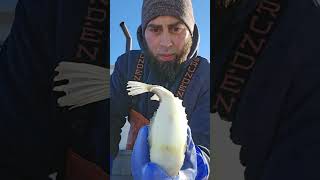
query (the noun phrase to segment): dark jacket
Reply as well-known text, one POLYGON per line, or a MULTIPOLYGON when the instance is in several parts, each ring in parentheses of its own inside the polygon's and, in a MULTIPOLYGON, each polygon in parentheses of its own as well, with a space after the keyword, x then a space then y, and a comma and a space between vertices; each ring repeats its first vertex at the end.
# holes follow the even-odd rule
MULTIPOLYGON (((126 85, 129 80, 133 80, 133 76, 135 71, 139 56, 143 51, 134 50, 120 56, 116 62, 114 70, 111 79, 111 100, 110 123, 111 131, 110 136, 111 148, 111 152, 114 158, 118 150, 118 145, 120 141, 120 129, 125 123, 125 118, 128 114, 129 108, 133 108, 149 120, 158 107, 158 103, 150 100, 152 93, 146 93, 138 96, 137 99, 132 100, 132 98, 127 95, 126 85)), ((210 107, 210 65, 208 61, 202 57, 198 56, 200 59, 200 63, 197 70, 195 72, 185 93, 183 104, 186 108, 187 116, 192 133, 192 137, 195 143, 195 144, 202 145, 209 149, 210 119, 209 109, 210 107)), ((170 86, 166 86, 167 82, 159 82, 159 76, 150 70, 149 61, 146 57, 145 62, 142 82, 150 84, 156 84, 165 87, 174 93, 175 93, 184 73, 192 58, 197 57, 196 51, 198 46, 198 36, 197 27, 194 34, 192 49, 188 57, 188 60, 183 63, 183 67, 175 82, 170 86)), ((139 27, 138 36, 140 46, 144 49, 142 42, 141 32, 139 27)))
MULTIPOLYGON (((4 44, 0 54, 0 140, 1 144, 0 153, 0 179, 8 179, 13 180, 18 179, 49 180, 48 174, 58 173, 57 180, 63 177, 66 162, 65 157, 67 149, 71 147, 83 157, 99 165, 104 169, 106 168, 107 154, 107 101, 95 103, 70 112, 57 108, 56 100, 58 95, 52 92, 53 85, 54 69, 61 60, 70 60, 76 54, 85 16, 88 14, 89 0, 80 1, 32 0, 20 0, 16 7, 15 17, 10 34, 4 44)), ((102 52, 100 59, 106 59, 106 53, 102 52)), ((102 44, 106 50, 106 39, 102 44)))
MULTIPOLYGON (((266 42, 265 48, 257 59, 256 64, 241 94, 235 110, 231 117, 232 124, 231 131, 231 137, 234 142, 241 145, 240 160, 246 166, 245 175, 245 180, 273 180, 288 179, 292 180, 309 179, 320 179, 318 170, 320 158, 320 120, 319 107, 320 93, 320 80, 319 76, 320 68, 320 62, 318 57, 320 37, 320 23, 320 12, 319 1, 305 0, 307 1, 286 1, 282 7, 281 14, 275 24, 274 29, 266 42)), ((214 74, 216 86, 222 75, 223 64, 235 46, 241 36, 243 29, 247 27, 246 20, 253 11, 258 1, 244 1, 239 6, 228 13, 220 31, 220 44, 215 56, 214 74)))

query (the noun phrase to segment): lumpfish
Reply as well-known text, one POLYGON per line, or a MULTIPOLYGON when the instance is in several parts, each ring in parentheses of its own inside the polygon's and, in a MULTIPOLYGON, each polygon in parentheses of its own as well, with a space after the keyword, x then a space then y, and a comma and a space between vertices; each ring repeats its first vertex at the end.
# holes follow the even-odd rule
POLYGON ((128 94, 129 95, 133 96, 148 92, 156 93, 151 98, 151 100, 159 100, 159 106, 157 110, 151 119, 151 122, 149 128, 149 133, 148 140, 150 147, 150 158, 151 162, 155 163, 167 172, 168 175, 173 176, 177 176, 183 164, 186 150, 188 121, 186 116, 185 109, 182 104, 182 100, 174 96, 172 92, 161 86, 157 85, 151 85, 139 82, 133 81, 129 81, 127 86, 128 94))

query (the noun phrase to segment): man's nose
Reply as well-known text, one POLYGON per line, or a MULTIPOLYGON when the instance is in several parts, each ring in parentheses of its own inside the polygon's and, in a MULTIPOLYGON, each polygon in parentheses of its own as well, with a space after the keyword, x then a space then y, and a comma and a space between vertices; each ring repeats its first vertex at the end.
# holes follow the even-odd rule
POLYGON ((164 34, 163 32, 160 38, 160 45, 164 47, 169 47, 173 45, 171 36, 170 35, 168 32, 164 32, 164 34))

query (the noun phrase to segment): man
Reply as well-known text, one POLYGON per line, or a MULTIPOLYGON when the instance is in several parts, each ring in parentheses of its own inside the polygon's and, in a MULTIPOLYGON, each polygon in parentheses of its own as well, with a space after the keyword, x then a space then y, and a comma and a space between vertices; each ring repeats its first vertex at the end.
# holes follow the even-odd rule
POLYGON ((209 106, 210 90, 209 75, 210 73, 209 64, 207 60, 197 55, 197 51, 199 39, 198 30, 194 20, 191 0, 179 0, 175 1, 167 0, 144 0, 142 5, 141 24, 137 32, 138 39, 141 49, 140 51, 131 51, 119 57, 115 65, 114 71, 111 77, 111 112, 110 131, 111 153, 114 158, 118 150, 118 144, 120 140, 120 129, 126 121, 125 117, 128 116, 131 126, 128 139, 127 149, 132 149, 134 144, 134 150, 132 156, 132 172, 135 179, 166 179, 171 178, 156 165, 149 162, 149 160, 142 162, 144 158, 149 156, 147 142, 146 140, 148 132, 147 128, 142 128, 135 142, 135 139, 141 127, 149 123, 149 119, 152 117, 158 106, 158 102, 154 102, 150 100, 151 94, 143 94, 133 98, 130 98, 126 89, 127 82, 130 80, 140 81, 149 84, 153 84, 160 85, 166 88, 183 100, 183 104, 186 108, 187 117, 192 134, 189 139, 184 164, 177 178, 199 179, 208 178, 209 170, 208 164, 209 160, 209 106))
POLYGON ((52 91, 54 84, 53 79, 56 74, 53 69, 62 61, 93 62, 102 66, 106 65, 106 10, 107 2, 102 0, 92 1, 87 0, 75 1, 63 1, 51 0, 45 1, 19 0, 16 7, 15 17, 10 34, 4 43, 0 53, 0 140, 1 144, 0 157, 0 179, 21 180, 44 180, 81 179, 74 176, 75 169, 82 168, 80 174, 84 175, 90 167, 96 168, 100 172, 104 172, 107 167, 107 101, 102 101, 72 110, 57 108, 57 94, 52 91), (97 49, 96 54, 92 53, 92 49, 97 49))
POLYGON ((319 117, 320 82, 318 77, 320 66, 318 55, 320 49, 319 42, 320 23, 314 23, 319 21, 320 17, 319 1, 314 0, 300 1, 259 0, 255 1, 240 0, 227 8, 220 6, 216 8, 217 27, 215 35, 218 39, 215 53, 214 72, 214 80, 215 108, 222 117, 232 122, 231 137, 235 143, 241 145, 240 158, 242 164, 246 166, 245 175, 245 180, 273 180, 288 179, 292 180, 309 179, 320 179, 319 170, 320 152, 319 117))

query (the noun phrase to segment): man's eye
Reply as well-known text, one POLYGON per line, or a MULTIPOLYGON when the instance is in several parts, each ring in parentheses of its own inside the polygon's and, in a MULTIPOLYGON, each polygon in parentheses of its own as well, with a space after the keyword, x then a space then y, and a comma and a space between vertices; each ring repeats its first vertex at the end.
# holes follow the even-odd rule
POLYGON ((149 28, 149 32, 150 31, 154 33, 159 33, 160 31, 160 29, 158 28, 149 28))
POLYGON ((172 30, 173 33, 178 33, 182 32, 183 28, 179 27, 176 27, 172 28, 172 30))

